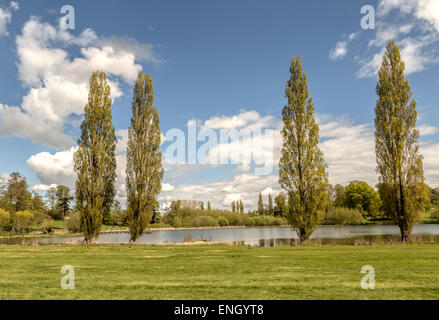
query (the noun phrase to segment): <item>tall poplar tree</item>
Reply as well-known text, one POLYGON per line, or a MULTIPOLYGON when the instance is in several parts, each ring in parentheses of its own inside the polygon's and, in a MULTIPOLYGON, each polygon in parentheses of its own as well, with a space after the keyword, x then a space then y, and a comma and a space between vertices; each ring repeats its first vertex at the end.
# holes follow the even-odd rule
POLYGON ((232 205, 231 203, 232 208, 232 212, 236 212, 236 208, 235 201, 232 201, 232 205))
POLYGON ((258 213, 259 215, 263 215, 264 213, 264 205, 262 195, 263 194, 259 193, 258 204, 258 213))
POLYGON ((89 243, 95 240, 99 235, 101 230, 103 214, 111 209, 114 199, 115 194, 116 164, 115 149, 117 140, 115 134, 112 119, 110 88, 104 72, 94 71, 90 79, 90 87, 89 91, 88 102, 85 107, 85 118, 81 125, 81 135, 78 141, 78 149, 74 155, 74 165, 77 176, 75 190, 77 207, 80 213, 80 219, 81 229, 84 235, 84 241, 89 243))
POLYGON ((269 215, 273 215, 274 214, 273 203, 272 195, 270 194, 269 193, 268 200, 268 209, 269 215))
POLYGON ((161 181, 163 177, 162 154, 159 150, 161 142, 161 133, 159 125, 159 116, 157 111, 153 104, 154 97, 153 92, 153 85, 151 77, 147 74, 139 73, 134 88, 133 96, 131 125, 128 130, 127 167, 126 166, 127 207, 129 226, 129 230, 131 235, 130 242, 135 243, 138 237, 142 235, 148 223, 150 223, 153 213, 154 205, 161 190, 161 181))
POLYGON ((306 242, 314 231, 324 213, 327 203, 328 177, 322 151, 318 148, 319 138, 319 128, 314 117, 314 104, 309 94, 306 75, 303 71, 300 57, 292 58, 290 70, 290 78, 286 85, 285 95, 288 100, 288 104, 283 109, 282 113, 284 126, 281 132, 283 139, 282 153, 279 165, 279 183, 288 192, 288 219, 291 225, 296 229, 301 243, 306 242))
POLYGON ((240 199, 239 202, 239 211, 241 214, 244 213, 244 205, 242 199, 240 199))
POLYGON ((412 92, 404 73, 405 65, 401 58, 399 50, 394 41, 390 41, 387 45, 387 50, 383 57, 382 64, 378 72, 379 80, 376 90, 378 98, 375 109, 375 144, 377 164, 377 170, 380 175, 380 191, 382 198, 384 210, 400 228, 401 241, 408 241, 413 226, 417 221, 429 194, 425 191, 423 168, 423 158, 419 153, 419 131, 416 127, 417 118, 416 103, 415 99, 411 99, 412 92))

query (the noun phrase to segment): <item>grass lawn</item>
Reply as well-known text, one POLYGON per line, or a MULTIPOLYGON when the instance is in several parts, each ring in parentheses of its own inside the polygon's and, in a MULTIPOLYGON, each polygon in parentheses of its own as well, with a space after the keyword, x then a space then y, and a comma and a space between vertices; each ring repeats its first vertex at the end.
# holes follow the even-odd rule
POLYGON ((0 246, 0 299, 439 299, 439 244, 410 244, 404 245, 370 246, 319 246, 256 248, 241 246, 211 245, 193 246, 156 246, 96 245, 88 247, 80 245, 52 246, 0 246), (76 276, 76 290, 64 290, 60 289, 61 269, 63 265, 74 265, 76 276), (373 265, 376 275, 376 290, 363 290, 360 286, 361 275, 360 270, 363 265, 373 265))

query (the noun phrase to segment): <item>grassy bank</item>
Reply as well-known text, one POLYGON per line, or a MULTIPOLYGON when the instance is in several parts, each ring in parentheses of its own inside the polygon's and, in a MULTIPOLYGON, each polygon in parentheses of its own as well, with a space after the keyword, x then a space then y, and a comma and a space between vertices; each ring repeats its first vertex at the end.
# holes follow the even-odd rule
POLYGON ((219 245, 187 246, 89 246, 0 246, 0 299, 439 299, 439 247, 434 244, 411 244, 407 245, 372 246, 318 246, 259 248, 219 245), (61 290, 59 283, 62 276, 59 269, 64 265, 73 265, 76 273, 76 290, 61 290), (366 290, 360 289, 360 281, 363 276, 360 272, 362 265, 373 265, 376 273, 376 290, 366 290))

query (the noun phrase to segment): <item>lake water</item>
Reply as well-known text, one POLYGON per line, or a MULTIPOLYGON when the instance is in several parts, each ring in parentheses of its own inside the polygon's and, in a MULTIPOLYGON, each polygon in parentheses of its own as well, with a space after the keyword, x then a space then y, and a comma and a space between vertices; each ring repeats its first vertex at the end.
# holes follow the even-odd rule
MULTIPOLYGON (((195 229, 156 231, 144 235, 138 239, 137 244, 161 245, 200 241, 258 246, 273 246, 292 245, 297 243, 298 238, 296 233, 292 228, 282 227, 266 227, 262 228, 233 228, 211 229, 195 229)), ((399 227, 391 225, 374 226, 325 226, 317 228, 311 238, 315 241, 322 243, 336 244, 377 243, 399 242, 399 227)), ((0 239, 0 244, 51 244, 82 243, 83 237, 79 236, 64 236, 62 237, 30 238, 20 237, 0 239)), ((411 239, 416 240, 430 241, 439 243, 439 224, 421 224, 414 227, 411 239)), ((128 243, 130 237, 126 231, 116 233, 104 233, 98 238, 97 243, 102 244, 121 244, 128 243)))

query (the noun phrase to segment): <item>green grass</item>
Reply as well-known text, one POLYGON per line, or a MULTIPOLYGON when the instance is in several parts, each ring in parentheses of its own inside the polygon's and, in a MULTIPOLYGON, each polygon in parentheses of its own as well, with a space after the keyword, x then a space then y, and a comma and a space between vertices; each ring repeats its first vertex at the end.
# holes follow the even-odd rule
POLYGON ((439 299, 439 244, 410 244, 404 245, 370 246, 319 246, 256 248, 241 246, 213 245, 191 246, 127 246, 97 245, 88 247, 79 245, 49 246, 0 246, 0 299, 439 299), (63 265, 73 265, 76 273, 76 290, 62 290, 59 285, 62 275, 59 271, 63 265), (360 286, 361 275, 360 270, 363 265, 373 265, 376 273, 376 290, 363 290, 360 286))

